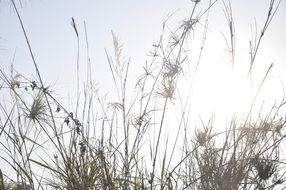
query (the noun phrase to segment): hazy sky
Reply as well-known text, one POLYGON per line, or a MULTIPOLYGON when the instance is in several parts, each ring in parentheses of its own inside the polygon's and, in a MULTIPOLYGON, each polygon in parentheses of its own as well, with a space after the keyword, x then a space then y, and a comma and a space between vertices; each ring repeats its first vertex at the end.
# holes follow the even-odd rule
MULTIPOLYGON (((85 79, 86 58, 84 28, 84 21, 86 22, 89 41, 93 77, 104 93, 113 87, 104 49, 112 53, 112 42, 111 29, 118 36, 123 45, 124 54, 126 58, 131 57, 131 69, 133 77, 141 72, 153 43, 157 41, 162 31, 162 22, 172 13, 176 12, 169 24, 171 25, 181 18, 187 18, 193 4, 190 0, 119 0, 84 0, 80 1, 72 0, 22 0, 22 7, 17 0, 17 4, 25 26, 41 73, 46 83, 53 85, 56 92, 61 92, 63 97, 73 93, 76 85, 76 67, 77 45, 75 33, 71 25, 71 17, 75 18, 81 41, 80 61, 81 67, 81 79, 85 79)), ((222 55, 226 52, 222 33, 226 33, 226 21, 223 14, 222 1, 219 0, 210 13, 207 45, 209 52, 205 53, 197 83, 198 88, 194 95, 194 108, 200 114, 215 112, 233 112, 237 109, 245 109, 243 102, 247 103, 250 96, 247 92, 249 90, 252 95, 254 90, 240 77, 243 72, 229 72, 229 68, 225 63, 222 55)), ((282 86, 280 81, 285 84, 286 80, 286 2, 282 0, 280 7, 262 42, 255 68, 258 72, 258 81, 273 61, 274 65, 269 81, 264 89, 265 97, 276 97, 281 98, 282 86)), ((11 3, 7 0, 2 0, 0 4, 0 67, 8 72, 12 60, 17 71, 29 77, 36 77, 35 72, 21 28, 11 3)), ((233 16, 236 24, 238 57, 237 64, 245 65, 248 59, 249 43, 251 36, 251 29, 256 21, 259 34, 267 14, 269 0, 232 0, 233 16)))

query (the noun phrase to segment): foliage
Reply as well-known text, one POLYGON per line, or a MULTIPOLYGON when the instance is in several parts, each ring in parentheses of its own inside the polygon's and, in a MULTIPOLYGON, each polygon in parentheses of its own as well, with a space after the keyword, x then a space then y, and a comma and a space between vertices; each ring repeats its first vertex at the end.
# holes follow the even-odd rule
MULTIPOLYGON (((11 105, 7 106, 1 102, 1 117, 0 134, 1 158, 16 175, 16 179, 11 179, 0 170, 0 189, 65 189, 69 190, 82 189, 195 189, 203 190, 216 189, 275 189, 284 185, 285 177, 285 169, 281 149, 285 139, 285 119, 279 116, 279 111, 284 104, 284 100, 272 108, 269 113, 255 120, 251 116, 252 109, 244 121, 238 121, 234 118, 224 132, 215 132, 213 118, 196 130, 185 121, 188 107, 183 106, 180 121, 177 125, 177 133, 171 148, 167 147, 169 139, 164 137, 164 130, 167 125, 166 118, 170 116, 169 109, 178 102, 178 83, 185 74, 184 68, 189 64, 194 64, 189 60, 188 39, 192 38, 198 23, 205 19, 204 33, 199 54, 201 56, 206 38, 209 12, 217 1, 210 1, 207 7, 203 10, 197 9, 201 2, 197 0, 193 1, 190 17, 182 21, 175 31, 166 34, 166 21, 163 25, 163 33, 151 54, 151 61, 147 62, 143 69, 143 73, 136 82, 133 98, 129 96, 129 70, 130 60, 124 60, 122 56, 122 46, 116 35, 112 33, 114 48, 114 57, 106 51, 107 59, 116 89, 117 98, 112 102, 106 103, 99 93, 91 79, 84 86, 84 97, 82 101, 79 97, 79 85, 77 85, 77 99, 75 111, 65 107, 50 87, 44 84, 25 31, 24 25, 18 12, 16 4, 11 0, 19 18, 36 71, 36 79, 30 79, 12 70, 10 77, 1 69, 1 90, 5 90, 10 96, 11 105), (182 145, 178 140, 181 133, 182 145), (192 136, 187 132, 192 128, 192 136)), ((263 36, 279 5, 274 0, 271 1, 267 19, 261 35, 251 48, 250 74, 263 36)), ((228 23, 230 38, 229 43, 232 65, 235 58, 235 32, 230 3, 224 3, 225 13, 228 23)), ((73 18, 72 22, 78 41, 80 36, 73 18)), ((200 60, 195 65, 194 77, 198 68, 200 60)), ((270 67, 264 78, 269 74, 270 67)), ((181 104, 188 105, 188 102, 181 104)))

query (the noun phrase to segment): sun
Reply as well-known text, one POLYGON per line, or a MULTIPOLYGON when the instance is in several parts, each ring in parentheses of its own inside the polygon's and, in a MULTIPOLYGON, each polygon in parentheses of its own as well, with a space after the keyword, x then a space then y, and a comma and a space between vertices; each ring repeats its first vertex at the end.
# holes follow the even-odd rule
POLYGON ((202 59, 199 67, 195 74, 191 75, 195 77, 191 79, 184 78, 186 79, 179 85, 181 89, 182 94, 191 94, 189 101, 192 102, 188 105, 191 107, 191 118, 195 120, 197 124, 202 118, 205 122, 214 116, 217 126, 221 129, 223 129, 234 119, 241 121, 245 120, 249 116, 254 118, 263 113, 267 114, 271 108, 280 103, 284 96, 284 91, 282 82, 279 79, 277 70, 273 64, 266 61, 262 54, 258 60, 259 64, 251 74, 248 73, 249 67, 249 59, 248 54, 243 51, 244 54, 238 54, 233 65, 227 58, 227 56, 223 57, 220 51, 219 53, 217 46, 211 46, 209 50, 202 59))
POLYGON ((214 114, 216 118, 222 120, 227 120, 234 116, 243 116, 248 109, 249 111, 249 106, 251 99, 251 83, 249 79, 245 74, 238 70, 237 70, 230 65, 229 66, 222 62, 214 64, 202 67, 198 74, 195 85, 194 92, 194 110, 198 114, 207 117, 214 114))

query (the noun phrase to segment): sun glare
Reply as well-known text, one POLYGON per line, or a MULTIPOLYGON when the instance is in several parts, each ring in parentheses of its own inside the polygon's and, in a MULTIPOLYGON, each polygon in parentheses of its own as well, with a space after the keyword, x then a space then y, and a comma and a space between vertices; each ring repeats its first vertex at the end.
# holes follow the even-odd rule
POLYGON ((218 44, 210 43, 217 45, 215 46, 211 45, 207 48, 211 48, 213 53, 208 53, 202 60, 193 83, 189 82, 188 81, 181 85, 184 92, 186 94, 191 85, 195 85, 192 88, 191 106, 192 114, 197 121, 202 119, 206 121, 214 116, 216 126, 223 130, 232 119, 244 120, 250 112, 250 117, 254 117, 262 113, 267 114, 272 106, 282 100, 283 96, 283 89, 281 84, 275 76, 275 68, 271 67, 269 73, 266 74, 271 64, 259 59, 259 64, 251 74, 251 75, 248 74, 249 62, 248 54, 237 55, 234 66, 230 61, 223 57, 218 47, 218 44), (263 80, 266 75, 265 82, 263 80))

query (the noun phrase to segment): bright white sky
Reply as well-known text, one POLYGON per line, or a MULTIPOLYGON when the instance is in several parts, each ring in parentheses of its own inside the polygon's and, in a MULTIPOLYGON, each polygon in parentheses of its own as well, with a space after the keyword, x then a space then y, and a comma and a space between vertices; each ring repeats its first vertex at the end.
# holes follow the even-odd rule
MULTIPOLYGON (((77 47, 75 34, 71 25, 71 17, 74 17, 80 34, 82 47, 85 47, 84 36, 84 21, 86 22, 90 48, 93 78, 98 83, 102 93, 112 91, 113 85, 105 55, 104 48, 112 52, 112 40, 111 31, 112 29, 124 45, 124 54, 126 58, 131 57, 131 72, 134 77, 141 73, 141 69, 153 44, 158 40, 162 30, 162 22, 172 13, 177 11, 170 24, 174 23, 179 18, 183 18, 189 15, 192 5, 190 0, 144 0, 139 1, 129 0, 86 0, 82 1, 70 0, 55 1, 51 0, 32 0, 30 1, 22 1, 23 7, 19 9, 31 43, 36 59, 45 82, 54 85, 54 89, 64 97, 73 96, 76 85, 76 58, 77 47)), ((214 6, 210 14, 210 25, 206 45, 206 49, 198 75, 196 89, 193 95, 193 110, 196 114, 208 117, 213 113, 229 117, 234 113, 238 114, 249 109, 249 102, 257 88, 257 83, 261 80, 269 65, 273 62, 274 66, 261 94, 261 100, 273 101, 275 99, 281 100, 283 89, 281 83, 286 83, 286 52, 286 2, 282 0, 280 7, 263 40, 258 55, 255 70, 255 82, 251 84, 241 76, 245 75, 248 62, 249 41, 251 37, 250 25, 254 26, 254 22, 256 18, 258 33, 264 22, 269 2, 268 0, 232 0, 232 5, 237 35, 237 57, 235 70, 231 69, 227 63, 226 48, 222 34, 226 32, 226 21, 223 12, 221 0, 214 6)), ((36 75, 18 20, 10 2, 6 0, 2 0, 0 4, 0 67, 8 71, 15 52, 14 66, 17 71, 29 77, 36 75)), ((81 50, 81 78, 85 80, 86 57, 85 50, 81 50)))

